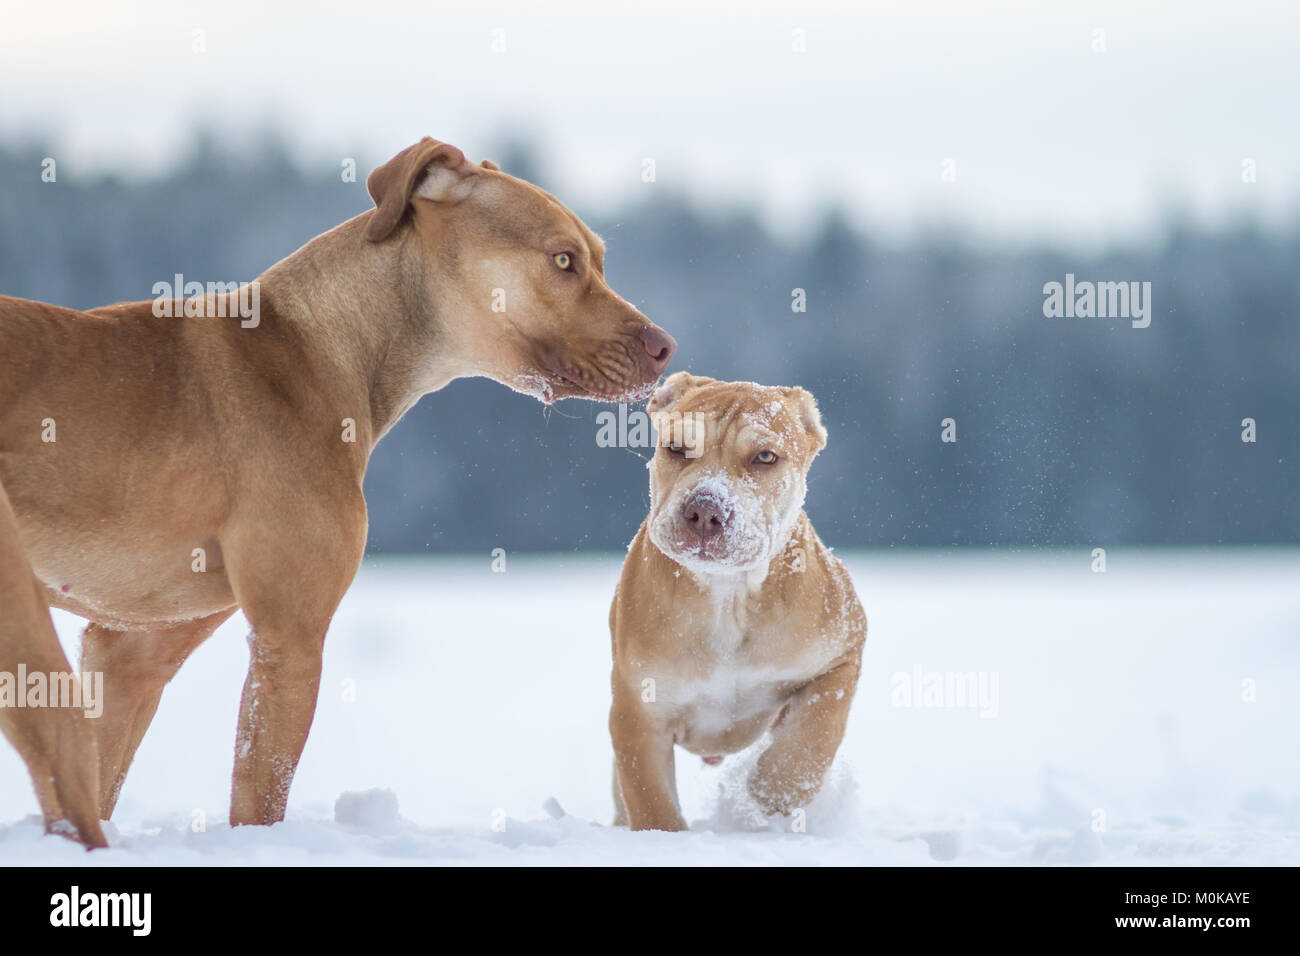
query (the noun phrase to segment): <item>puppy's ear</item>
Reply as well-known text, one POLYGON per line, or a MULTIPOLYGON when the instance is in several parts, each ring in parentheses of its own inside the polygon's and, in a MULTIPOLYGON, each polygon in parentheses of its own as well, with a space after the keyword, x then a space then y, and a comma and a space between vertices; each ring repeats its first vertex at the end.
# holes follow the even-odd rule
POLYGON ((456 147, 426 137, 399 153, 388 162, 372 172, 367 181, 367 188, 377 207, 372 213, 366 231, 366 238, 374 242, 382 241, 392 234, 402 220, 414 195, 441 202, 458 202, 467 197, 472 187, 470 179, 476 169, 456 147))
POLYGON ((813 394, 799 387, 795 387, 787 390, 787 394, 795 401, 798 418, 807 431, 814 444, 814 451, 819 451, 826 447, 827 439, 827 432, 822 423, 819 409, 813 394))
POLYGON ((679 371, 668 377, 656 390, 648 402, 646 408, 647 413, 656 413, 664 411, 677 403, 688 391, 697 386, 714 380, 703 377, 694 376, 684 371, 679 371))

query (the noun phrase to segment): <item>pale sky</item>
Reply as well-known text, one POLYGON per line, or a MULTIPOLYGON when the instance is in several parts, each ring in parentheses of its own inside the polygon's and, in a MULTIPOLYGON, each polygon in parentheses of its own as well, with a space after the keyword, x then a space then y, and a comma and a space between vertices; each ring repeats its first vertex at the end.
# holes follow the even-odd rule
POLYGON ((425 134, 454 143, 479 159, 511 129, 539 135, 559 194, 579 212, 668 185, 723 207, 753 201, 780 228, 800 229, 832 199, 843 198, 866 229, 895 236, 957 224, 978 235, 1017 241, 1039 237, 1095 245, 1141 237, 1176 199, 1210 222, 1249 212, 1274 225, 1296 221, 1300 199, 1300 3, 1204 1, 990 4, 982 13, 972 0, 841 3, 819 2, 491 3, 142 0, 40 4, 5 1, 0 49, 0 137, 48 133, 63 176, 84 169, 155 170, 175 160, 197 120, 209 120, 237 147, 271 123, 284 129, 301 158, 356 156, 363 172, 425 134), (645 158, 655 160, 657 183, 641 182, 645 158), (795 29, 806 31, 806 53, 792 50, 795 29), (1245 160, 1253 160, 1257 182, 1241 181, 1245 160), (194 30, 203 30, 206 52, 193 52, 194 30))

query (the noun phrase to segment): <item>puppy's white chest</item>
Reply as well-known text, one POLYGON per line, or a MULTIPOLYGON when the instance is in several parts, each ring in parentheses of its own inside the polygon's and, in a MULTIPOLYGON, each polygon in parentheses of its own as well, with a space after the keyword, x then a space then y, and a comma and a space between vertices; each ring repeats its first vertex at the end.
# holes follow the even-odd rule
POLYGON ((712 598, 710 612, 706 620, 699 622, 709 651, 721 661, 728 661, 735 656, 743 643, 750 624, 750 610, 746 599, 749 585, 744 575, 719 576, 708 576, 704 579, 712 598))
POLYGON ((746 666, 742 667, 719 666, 706 677, 675 682, 671 690, 671 702, 680 708, 682 716, 695 734, 710 735, 725 733, 729 728, 774 710, 791 684, 804 678, 801 670, 746 666))
POLYGON ((714 625, 707 635, 706 641, 710 650, 716 655, 724 660, 733 657, 741 646, 745 638, 745 624, 734 615, 724 614, 714 625))

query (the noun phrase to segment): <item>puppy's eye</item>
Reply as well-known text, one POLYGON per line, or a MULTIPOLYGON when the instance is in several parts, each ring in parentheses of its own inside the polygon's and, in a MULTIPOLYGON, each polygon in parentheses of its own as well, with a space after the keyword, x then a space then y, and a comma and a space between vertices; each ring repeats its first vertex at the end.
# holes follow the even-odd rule
POLYGON ((574 271, 574 265, 573 256, 567 252, 556 253, 552 258, 554 262, 559 269, 570 272, 574 271))
POLYGON ((771 465, 777 462, 778 456, 770 450, 763 450, 756 455, 753 461, 757 464, 771 465))

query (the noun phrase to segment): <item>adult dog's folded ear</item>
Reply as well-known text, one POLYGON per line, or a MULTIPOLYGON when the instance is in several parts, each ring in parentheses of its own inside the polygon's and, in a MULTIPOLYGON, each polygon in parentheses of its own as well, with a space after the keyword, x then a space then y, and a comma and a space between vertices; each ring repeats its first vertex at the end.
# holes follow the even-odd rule
POLYGON ((373 171, 367 181, 367 188, 377 207, 371 215, 366 232, 366 238, 377 243, 390 236, 402 220, 413 197, 418 196, 438 202, 455 203, 467 198, 473 187, 472 177, 484 168, 468 162, 461 150, 453 146, 425 137, 373 171))
POLYGON ((684 371, 679 371, 668 377, 656 390, 647 403, 646 410, 650 414, 662 412, 674 405, 692 388, 715 381, 706 377, 694 376, 684 371))
POLYGON ((827 442, 827 432, 822 423, 820 413, 814 396, 809 392, 799 387, 784 388, 785 393, 796 400, 801 422, 807 430, 814 442, 815 450, 819 451, 825 447, 827 442))

